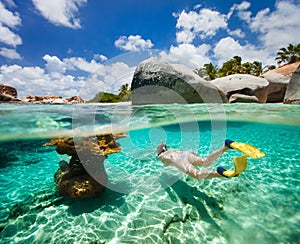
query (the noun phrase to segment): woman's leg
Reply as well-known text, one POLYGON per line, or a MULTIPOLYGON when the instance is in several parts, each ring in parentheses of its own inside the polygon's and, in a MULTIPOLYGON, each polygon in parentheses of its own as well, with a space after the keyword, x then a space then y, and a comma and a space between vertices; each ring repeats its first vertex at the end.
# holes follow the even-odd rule
POLYGON ((193 165, 198 166, 204 166, 206 167, 212 165, 212 163, 220 157, 225 151, 229 150, 229 148, 225 145, 221 147, 207 156, 206 158, 202 158, 193 153, 190 152, 188 155, 189 160, 193 165))
POLYGON ((216 178, 225 177, 221 175, 214 170, 196 170, 191 164, 191 166, 185 173, 190 176, 198 180, 201 180, 213 178, 216 178))

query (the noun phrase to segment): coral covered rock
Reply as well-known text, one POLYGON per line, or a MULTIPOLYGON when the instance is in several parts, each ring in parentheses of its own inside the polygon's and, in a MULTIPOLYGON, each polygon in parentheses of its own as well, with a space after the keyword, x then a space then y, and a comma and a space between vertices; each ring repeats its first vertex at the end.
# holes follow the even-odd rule
MULTIPOLYGON (((90 176, 85 169, 81 163, 73 164, 68 163, 65 161, 60 162, 60 167, 54 176, 56 185, 56 187, 61 195, 66 197, 75 198, 85 198, 94 196, 102 192, 105 188, 105 184, 107 180, 107 176, 104 170, 103 171, 104 176, 103 182, 100 183, 90 176)), ((103 164, 100 161, 99 164, 103 164)))
POLYGON ((62 196, 73 198, 85 198, 95 196, 104 190, 108 178, 104 168, 104 161, 107 154, 115 153, 121 151, 120 145, 115 141, 118 139, 127 135, 123 134, 115 135, 109 134, 107 135, 98 135, 95 137, 80 138, 75 140, 72 138, 58 138, 53 140, 48 143, 44 144, 44 146, 56 146, 56 151, 60 154, 65 154, 71 157, 70 162, 62 161, 60 163, 60 167, 54 176, 57 189, 62 196))

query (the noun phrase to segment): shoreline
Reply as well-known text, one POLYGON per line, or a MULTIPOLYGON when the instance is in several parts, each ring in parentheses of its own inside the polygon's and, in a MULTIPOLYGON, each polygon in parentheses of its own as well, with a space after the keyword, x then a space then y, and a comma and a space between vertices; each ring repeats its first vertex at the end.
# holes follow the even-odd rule
POLYGON ((128 105, 132 105, 132 103, 131 101, 127 102, 123 102, 109 103, 47 103, 31 102, 13 101, 0 101, 0 104, 9 104, 13 105, 14 104, 31 105, 80 105, 85 104, 102 105, 108 106, 113 105, 121 105, 123 106, 128 105))
MULTIPOLYGON (((123 106, 127 106, 132 105, 132 101, 125 102, 107 103, 43 103, 31 102, 13 101, 0 101, 0 105, 4 104, 13 105, 18 105, 16 104, 25 105, 81 105, 85 104, 86 105, 94 105, 109 106, 114 105, 123 106)), ((294 105, 293 103, 275 102, 257 103, 244 103, 240 102, 239 104, 255 104, 259 105, 264 104, 281 104, 294 105)), ((160 105, 158 104, 152 103, 154 104, 144 104, 147 105, 160 105)), ((236 104, 234 103, 219 103, 222 104, 236 104)), ((189 104, 198 104, 196 103, 186 103, 189 104)), ((200 104, 206 104, 204 103, 197 103, 200 104)), ((160 104, 163 105, 167 105, 165 104, 160 104)), ((177 103, 172 103, 175 104, 177 103)))

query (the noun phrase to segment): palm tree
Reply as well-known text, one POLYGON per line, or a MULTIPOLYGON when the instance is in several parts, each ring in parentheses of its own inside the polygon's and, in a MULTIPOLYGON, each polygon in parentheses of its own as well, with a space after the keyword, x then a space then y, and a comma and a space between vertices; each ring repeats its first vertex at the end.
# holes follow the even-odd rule
POLYGON ((278 49, 281 50, 277 52, 277 57, 274 59, 277 60, 277 63, 280 64, 284 62, 288 63, 289 64, 294 63, 298 61, 300 61, 300 43, 296 45, 290 44, 289 44, 287 48, 283 48, 285 47, 278 49))
POLYGON ((205 68, 198 68, 200 69, 195 69, 194 72, 201 77, 207 80, 207 77, 205 76, 207 76, 205 68))
POLYGON ((251 74, 251 71, 253 67, 253 63, 249 62, 245 62, 247 63, 243 63, 241 67, 242 68, 241 71, 242 74, 251 74))
POLYGON ((128 86, 129 86, 127 82, 126 84, 124 84, 120 87, 119 91, 119 95, 122 96, 123 96, 127 95, 129 91, 128 86))
POLYGON ((218 69, 217 70, 217 66, 215 66, 211 63, 207 64, 204 64, 204 66, 206 73, 208 76, 209 80, 214 80, 216 78, 218 69))
POLYGON ((274 65, 265 65, 267 66, 263 67, 262 73, 265 73, 269 71, 270 70, 276 69, 276 66, 274 65))
POLYGON ((207 63, 209 64, 204 64, 202 68, 196 69, 194 72, 204 79, 208 81, 212 80, 216 78, 217 78, 218 70, 217 66, 212 64, 213 63, 207 63))
POLYGON ((241 64, 242 58, 238 56, 234 56, 233 58, 226 62, 222 65, 221 69, 219 69, 218 74, 219 72, 219 77, 222 77, 233 74, 237 74, 242 73, 242 66, 241 64))
POLYGON ((118 96, 121 101, 130 101, 131 99, 131 88, 130 90, 129 86, 128 83, 124 84, 120 87, 118 96))
POLYGON ((263 71, 262 67, 262 63, 258 61, 254 61, 252 64, 251 71, 250 69, 250 74, 255 76, 259 76, 261 75, 263 71))

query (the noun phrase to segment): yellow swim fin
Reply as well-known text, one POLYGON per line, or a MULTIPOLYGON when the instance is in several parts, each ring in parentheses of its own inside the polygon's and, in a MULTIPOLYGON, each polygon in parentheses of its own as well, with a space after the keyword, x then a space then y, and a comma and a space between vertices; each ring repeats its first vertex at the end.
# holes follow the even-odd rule
POLYGON ((244 155, 239 157, 234 158, 234 170, 227 170, 221 167, 218 167, 217 172, 223 176, 228 177, 232 177, 237 176, 241 173, 245 171, 247 167, 247 157, 244 155))
POLYGON ((265 154, 257 148, 249 144, 238 142, 227 140, 226 140, 225 144, 229 146, 230 148, 235 149, 247 155, 252 158, 261 158, 265 156, 265 154))

